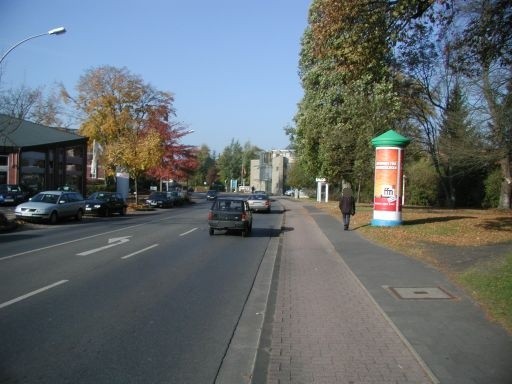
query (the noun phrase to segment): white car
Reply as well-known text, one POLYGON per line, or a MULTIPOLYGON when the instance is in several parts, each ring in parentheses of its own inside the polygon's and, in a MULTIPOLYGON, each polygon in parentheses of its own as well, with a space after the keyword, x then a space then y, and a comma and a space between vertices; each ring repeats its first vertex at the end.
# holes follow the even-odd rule
POLYGON ((80 193, 71 191, 45 191, 37 194, 28 201, 24 203, 17 205, 15 209, 15 214, 17 218, 29 221, 47 221, 51 224, 55 224, 60 219, 72 217, 79 221, 81 220, 85 211, 85 201, 83 197, 80 193))

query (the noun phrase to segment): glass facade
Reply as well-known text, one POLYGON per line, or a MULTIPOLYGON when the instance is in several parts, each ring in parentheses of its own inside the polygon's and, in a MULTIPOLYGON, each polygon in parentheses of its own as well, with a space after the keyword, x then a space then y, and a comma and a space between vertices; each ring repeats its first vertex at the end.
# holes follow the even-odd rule
POLYGON ((8 156, 0 156, 0 184, 7 184, 8 170, 8 156))
POLYGON ((29 151, 21 153, 20 164, 20 184, 33 192, 49 189, 55 189, 66 186, 78 191, 82 192, 82 187, 84 180, 85 171, 84 167, 85 155, 83 146, 70 146, 72 147, 54 148, 50 148, 40 151, 29 151))

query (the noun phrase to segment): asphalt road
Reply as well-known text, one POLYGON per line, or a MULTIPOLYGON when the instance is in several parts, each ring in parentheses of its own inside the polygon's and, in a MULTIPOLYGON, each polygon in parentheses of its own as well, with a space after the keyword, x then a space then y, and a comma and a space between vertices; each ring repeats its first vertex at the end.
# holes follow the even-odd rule
POLYGON ((54 226, 36 225, 32 229, 0 235, 0 383, 213 383, 243 309, 270 238, 278 234, 281 223, 280 205, 276 201, 272 214, 255 214, 252 236, 245 238, 238 234, 209 236, 206 219, 208 203, 200 201, 193 206, 110 218, 86 218, 82 223, 66 222, 54 226))

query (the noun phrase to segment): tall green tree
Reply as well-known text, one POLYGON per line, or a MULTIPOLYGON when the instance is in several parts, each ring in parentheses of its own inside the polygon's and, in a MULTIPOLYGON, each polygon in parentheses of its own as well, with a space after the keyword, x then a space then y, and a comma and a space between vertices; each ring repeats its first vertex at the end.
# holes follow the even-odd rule
POLYGON ((243 148, 238 140, 232 139, 230 145, 224 148, 217 161, 217 165, 219 172, 220 181, 229 186, 230 181, 235 179, 239 180, 241 176, 242 172, 243 156, 243 148))
POLYGON ((314 0, 311 6, 308 26, 303 36, 299 67, 304 94, 295 117, 296 128, 293 132, 294 142, 305 171, 310 175, 326 177, 332 182, 341 184, 343 179, 354 182, 358 179, 367 178, 372 159, 371 138, 389 129, 400 127, 401 109, 400 100, 394 88, 391 68, 393 47, 404 25, 413 17, 419 17, 428 7, 429 1, 408 1, 390 2, 386 1, 326 0, 314 0))
POLYGON ((497 162, 499 162, 502 176, 499 208, 510 209, 512 206, 512 121, 511 117, 512 95, 512 3, 508 0, 472 0, 466 2, 458 1, 457 20, 465 20, 464 27, 460 33, 455 36, 451 47, 458 55, 457 60, 452 64, 460 72, 464 74, 475 83, 479 91, 484 97, 480 106, 484 107, 486 120, 482 125, 497 162))
POLYGON ((208 186, 216 180, 208 181, 208 173, 211 168, 215 166, 215 160, 213 156, 209 147, 205 143, 199 147, 196 154, 198 165, 194 174, 192 180, 193 185, 198 186, 203 186, 205 182, 208 186))
POLYGON ((479 172, 488 166, 487 155, 484 149, 483 144, 469 118, 469 113, 460 85, 456 83, 452 90, 442 119, 437 147, 439 151, 437 155, 439 164, 441 183, 443 187, 444 195, 447 206, 454 207, 458 201, 463 204, 467 204, 467 200, 463 202, 458 189, 459 185, 465 188, 463 194, 467 196, 471 194, 472 186, 479 184, 477 180, 481 178, 479 172), (467 179, 472 182, 466 183, 467 179))

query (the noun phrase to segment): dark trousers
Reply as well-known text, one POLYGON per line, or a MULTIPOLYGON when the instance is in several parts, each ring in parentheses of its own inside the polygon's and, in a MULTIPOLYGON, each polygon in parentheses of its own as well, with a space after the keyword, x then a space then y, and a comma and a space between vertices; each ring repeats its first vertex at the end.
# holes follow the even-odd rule
POLYGON ((344 213, 342 214, 343 222, 345 229, 347 229, 348 228, 350 223, 350 219, 351 215, 349 214, 344 213))

